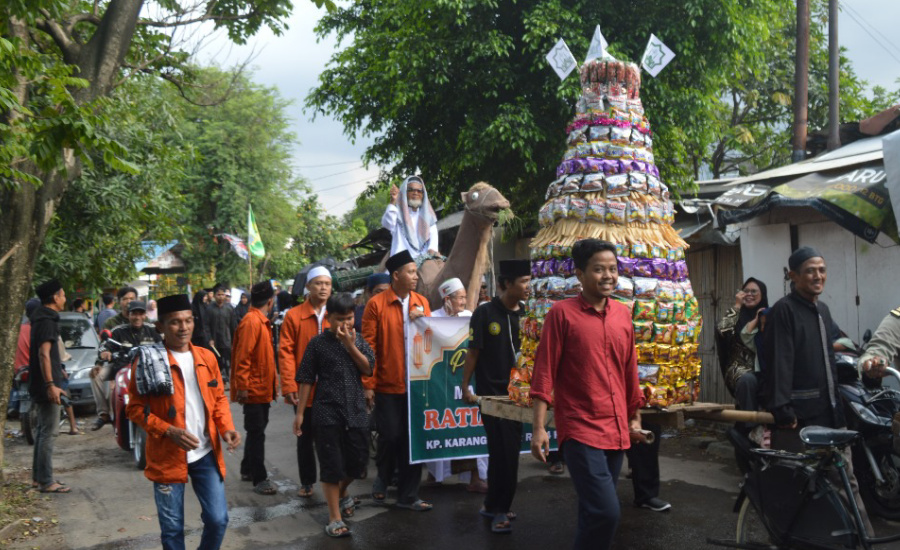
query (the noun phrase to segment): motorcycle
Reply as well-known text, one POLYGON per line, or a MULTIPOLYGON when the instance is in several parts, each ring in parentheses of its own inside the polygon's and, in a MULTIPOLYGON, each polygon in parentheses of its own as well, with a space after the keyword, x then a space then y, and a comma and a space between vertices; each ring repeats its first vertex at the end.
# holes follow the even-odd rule
MULTIPOLYGON (((900 411, 900 392, 883 386, 881 381, 859 376, 857 368, 858 356, 852 352, 840 352, 836 354, 839 386, 839 392, 843 401, 848 428, 859 432, 860 436, 852 446, 853 468, 859 484, 859 489, 868 512, 890 520, 900 520, 900 422, 895 428, 893 419, 900 411)), ((892 368, 887 368, 888 373, 900 382, 900 372, 892 368)))
POLYGON ((17 411, 21 426, 22 431, 28 444, 33 446, 34 442, 34 414, 32 406, 32 400, 29 389, 30 385, 29 380, 29 370, 27 364, 16 368, 13 381, 12 392, 12 401, 17 403, 17 411))
MULTIPOLYGON (((110 415, 117 443, 120 448, 131 453, 137 469, 143 470, 146 466, 146 432, 139 426, 130 421, 125 413, 129 400, 128 390, 132 369, 126 367, 118 370, 115 376, 112 392, 110 415)), ((105 349, 113 354, 111 361, 115 362, 126 357, 131 360, 131 351, 119 342, 109 338, 107 334, 101 334, 105 349)))

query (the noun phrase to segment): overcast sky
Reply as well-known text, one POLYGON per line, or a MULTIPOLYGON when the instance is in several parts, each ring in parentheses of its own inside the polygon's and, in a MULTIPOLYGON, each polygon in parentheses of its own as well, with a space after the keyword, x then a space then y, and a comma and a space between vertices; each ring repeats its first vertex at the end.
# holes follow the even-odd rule
MULTIPOLYGON (((311 122, 310 115, 303 112, 304 97, 317 83, 317 79, 337 46, 332 37, 317 43, 313 30, 314 25, 323 12, 309 0, 295 0, 295 8, 286 33, 278 38, 266 30, 250 40, 248 45, 240 47, 224 47, 224 39, 211 43, 200 55, 201 60, 211 58, 224 65, 244 59, 253 52, 256 56, 252 63, 255 68, 254 81, 278 88, 282 96, 295 101, 290 113, 294 121, 293 129, 299 139, 294 155, 295 171, 310 182, 328 213, 340 215, 352 208, 355 199, 378 174, 378 166, 364 168, 360 159, 372 139, 360 137, 353 141, 343 134, 342 124, 321 115, 311 122)), ((896 81, 900 76, 900 37, 896 33, 897 23, 900 19, 900 0, 845 0, 839 21, 840 43, 845 48, 858 75, 872 84, 895 90, 899 85, 896 81)), ((607 40, 615 41, 614 33, 605 29, 607 40)))

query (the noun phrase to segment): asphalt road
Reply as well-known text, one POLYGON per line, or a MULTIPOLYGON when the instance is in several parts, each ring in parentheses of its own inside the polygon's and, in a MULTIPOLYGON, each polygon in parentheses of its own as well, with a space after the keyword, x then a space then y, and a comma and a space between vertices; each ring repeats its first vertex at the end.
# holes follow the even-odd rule
MULTIPOLYGON (((362 504, 351 521, 352 538, 332 540, 322 532, 328 517, 319 485, 312 500, 296 497, 298 479, 294 437, 290 432, 292 409, 281 403, 273 408, 267 433, 267 463, 271 478, 279 487, 279 495, 265 497, 253 493, 249 484, 239 480, 238 469, 241 452, 226 456, 228 471, 226 483, 231 520, 223 549, 367 548, 398 550, 425 547, 431 549, 488 548, 493 550, 532 548, 559 550, 571 546, 575 527, 576 499, 570 477, 546 475, 546 467, 523 454, 520 467, 520 483, 513 507, 519 516, 510 535, 491 534, 488 521, 477 514, 483 496, 467 492, 453 477, 442 486, 422 488, 421 497, 435 504, 432 512, 419 513, 392 508, 392 493, 386 506, 375 504, 369 494, 375 465, 370 465, 370 477, 353 485, 350 492, 362 498, 362 504)), ((12 542, 7 548, 76 549, 141 549, 158 547, 158 527, 150 482, 130 463, 130 455, 117 448, 109 426, 100 431, 77 437, 59 435, 55 457, 56 475, 74 488, 70 495, 53 495, 51 517, 59 518, 58 528, 39 538, 12 542)), ((661 497, 673 503, 672 511, 661 513, 634 508, 631 481, 620 478, 618 490, 623 513, 615 548, 646 550, 690 550, 708 548, 707 538, 733 538, 737 515, 732 511, 737 493, 738 471, 727 461, 706 459, 698 453, 674 454, 663 440, 661 461, 662 483, 661 497)), ((7 439, 7 466, 20 471, 30 467, 31 449, 21 438, 7 439)), ((200 531, 199 506, 191 490, 186 491, 187 547, 197 547, 200 531)), ((875 522, 879 535, 900 531, 900 525, 875 522)), ((239 407, 232 406, 237 426, 243 425, 239 407)), ((7 428, 17 427, 13 420, 7 428)))

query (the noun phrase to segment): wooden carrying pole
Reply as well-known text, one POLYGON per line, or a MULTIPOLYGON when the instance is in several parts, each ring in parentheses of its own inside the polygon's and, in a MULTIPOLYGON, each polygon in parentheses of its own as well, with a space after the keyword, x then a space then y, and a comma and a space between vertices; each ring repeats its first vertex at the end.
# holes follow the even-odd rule
POLYGON ((772 414, 767 412, 737 410, 728 409, 717 411, 685 411, 685 417, 690 418, 716 421, 729 423, 734 422, 741 422, 765 424, 774 424, 774 418, 772 414))

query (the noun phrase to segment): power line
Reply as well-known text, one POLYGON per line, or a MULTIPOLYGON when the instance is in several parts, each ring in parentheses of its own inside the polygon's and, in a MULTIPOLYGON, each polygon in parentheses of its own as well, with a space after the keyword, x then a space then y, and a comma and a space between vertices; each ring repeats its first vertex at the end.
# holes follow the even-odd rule
MULTIPOLYGON (((898 63, 900 63, 900 58, 875 35, 870 32, 868 36, 883 49, 898 63)), ((864 24, 861 20, 857 18, 855 14, 848 10, 845 13, 859 25, 864 30, 869 31, 875 28, 870 25, 864 24)), ((845 3, 841 2, 840 5, 846 7, 845 3)))
POLYGON ((852 6, 841 2, 840 4, 841 6, 854 14, 865 23, 886 42, 891 46, 898 52, 900 52, 900 47, 896 44, 887 36, 883 33, 875 26, 868 22, 862 14, 852 6))
POLYGON ((335 189, 344 187, 364 182, 373 178, 371 175, 366 177, 355 181, 342 184, 322 189, 314 190, 318 193, 321 193, 335 189))
POLYGON ((361 166, 355 168, 327 175, 314 178, 307 180, 310 182, 314 181, 318 181, 324 179, 356 171, 364 168, 361 166))
POLYGON ((360 163, 362 162, 357 160, 355 161, 348 161, 332 163, 325 164, 296 166, 296 168, 301 169, 315 168, 336 166, 350 164, 360 163))

